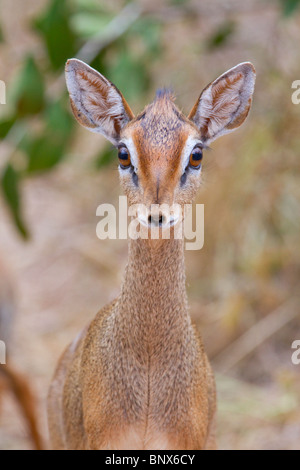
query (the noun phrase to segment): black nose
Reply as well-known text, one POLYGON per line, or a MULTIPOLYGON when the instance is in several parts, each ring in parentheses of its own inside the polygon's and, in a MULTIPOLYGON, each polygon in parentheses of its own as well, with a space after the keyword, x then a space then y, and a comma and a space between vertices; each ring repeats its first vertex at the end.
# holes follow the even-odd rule
POLYGON ((166 217, 161 212, 159 213, 154 215, 154 214, 148 216, 148 222, 149 226, 162 226, 166 221, 166 217))

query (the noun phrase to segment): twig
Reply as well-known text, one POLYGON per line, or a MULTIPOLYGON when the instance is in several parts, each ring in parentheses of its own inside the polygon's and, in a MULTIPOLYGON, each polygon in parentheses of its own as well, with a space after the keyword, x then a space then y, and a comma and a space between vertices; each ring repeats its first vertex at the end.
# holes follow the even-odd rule
POLYGON ((84 46, 79 50, 76 56, 79 59, 89 63, 98 55, 101 50, 124 34, 129 28, 142 14, 142 8, 135 3, 131 3, 126 5, 117 16, 113 18, 103 32, 86 42, 84 46))
POLYGON ((297 316, 299 315, 299 298, 295 298, 283 304, 276 309, 253 326, 229 346, 219 353, 213 361, 219 372, 227 372, 240 362, 274 334, 297 316))

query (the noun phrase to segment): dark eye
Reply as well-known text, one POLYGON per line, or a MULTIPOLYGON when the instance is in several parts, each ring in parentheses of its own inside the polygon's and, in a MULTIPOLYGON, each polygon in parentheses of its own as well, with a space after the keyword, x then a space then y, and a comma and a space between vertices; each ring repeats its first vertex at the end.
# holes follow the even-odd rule
POLYGON ((120 149, 119 147, 118 155, 120 166, 122 169, 126 169, 130 167, 131 165, 130 155, 129 152, 126 147, 121 147, 120 149))
POLYGON ((203 156, 202 149, 199 147, 195 147, 191 153, 190 155, 189 162, 189 166, 195 169, 199 169, 201 167, 201 163, 203 156))

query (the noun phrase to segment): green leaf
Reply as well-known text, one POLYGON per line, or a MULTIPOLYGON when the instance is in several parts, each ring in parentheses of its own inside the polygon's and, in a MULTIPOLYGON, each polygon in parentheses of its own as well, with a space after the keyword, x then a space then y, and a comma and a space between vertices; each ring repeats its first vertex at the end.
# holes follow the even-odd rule
POLYGON ((23 149, 26 152, 28 160, 28 164, 26 170, 27 173, 40 172, 45 171, 50 169, 56 165, 60 162, 64 155, 64 146, 62 143, 53 141, 52 135, 42 135, 35 138, 30 138, 21 144, 23 149))
POLYGON ((71 17, 71 21, 72 29, 81 37, 86 39, 94 36, 100 33, 101 30, 104 30, 109 23, 114 17, 112 13, 107 14, 99 13, 94 11, 92 12, 80 12, 76 14, 71 17))
POLYGON ((0 121, 0 139, 6 138, 5 137, 10 130, 13 125, 16 121, 16 117, 13 116, 13 117, 6 118, 0 121))
POLYGON ((2 189, 4 197, 7 203, 15 223, 20 233, 24 238, 28 238, 29 234, 23 219, 21 212, 21 205, 19 187, 19 174, 15 170, 11 164, 8 164, 4 171, 2 175, 1 182, 2 189))
POLYGON ((281 5, 283 14, 286 17, 291 16, 297 9, 300 5, 300 0, 280 0, 281 5))
POLYGON ((37 66, 33 57, 29 56, 25 61, 23 68, 15 83, 12 93, 12 99, 16 106, 17 111, 19 118, 27 115, 39 113, 44 108, 44 83, 43 78, 37 66))
POLYGON ((128 100, 135 100, 145 92, 149 88, 150 82, 150 78, 148 72, 147 65, 142 57, 134 57, 130 51, 125 51, 122 53, 118 54, 115 63, 108 68, 108 75, 110 79, 124 94, 128 100))
POLYGON ((95 165, 96 169, 100 169, 113 163, 117 161, 116 151, 115 148, 110 145, 108 145, 96 156, 95 161, 95 165))
POLYGON ((69 139, 74 128, 75 121, 66 106, 66 100, 58 100, 58 101, 51 103, 48 107, 46 111, 45 119, 48 133, 53 135, 53 139, 57 142, 67 144, 68 139, 69 139))
POLYGON ((73 56, 76 51, 76 37, 70 26, 71 11, 66 0, 51 0, 47 11, 39 18, 34 23, 35 27, 41 34, 45 44, 48 54, 49 60, 53 69, 58 69, 63 67, 67 59, 73 56))
POLYGON ((207 41, 207 45, 209 49, 213 49, 219 47, 224 46, 229 39, 235 31, 236 26, 235 22, 230 20, 231 21, 226 21, 220 25, 207 41))
POLYGON ((66 108, 64 99, 49 104, 45 114, 44 128, 38 136, 26 135, 19 144, 19 149, 26 153, 28 161, 26 171, 27 173, 40 172, 52 169, 56 165, 64 158, 66 148, 70 140, 75 122, 69 112, 66 108))

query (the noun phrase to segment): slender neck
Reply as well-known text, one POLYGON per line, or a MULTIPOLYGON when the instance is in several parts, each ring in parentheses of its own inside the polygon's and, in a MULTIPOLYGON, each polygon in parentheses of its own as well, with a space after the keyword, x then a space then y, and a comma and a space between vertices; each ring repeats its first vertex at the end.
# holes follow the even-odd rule
POLYGON ((183 240, 170 239, 166 240, 148 240, 138 239, 129 241, 129 257, 124 281, 120 298, 119 309, 120 321, 122 318, 122 328, 127 330, 127 334, 138 341, 147 341, 152 344, 180 334, 190 322, 188 313, 185 283, 184 251, 183 240))

